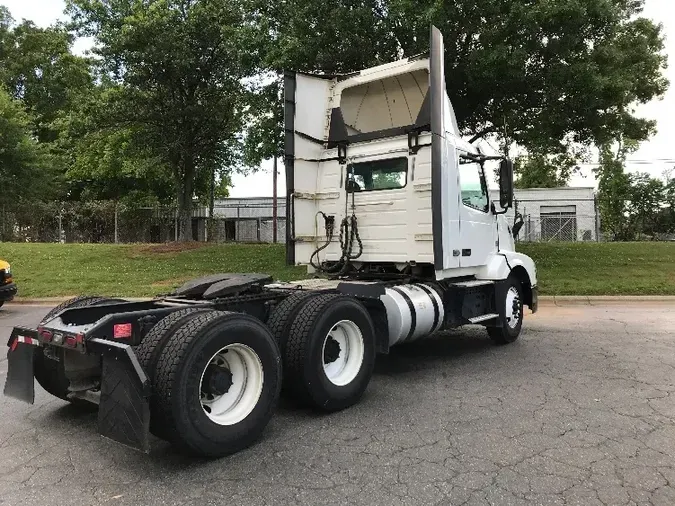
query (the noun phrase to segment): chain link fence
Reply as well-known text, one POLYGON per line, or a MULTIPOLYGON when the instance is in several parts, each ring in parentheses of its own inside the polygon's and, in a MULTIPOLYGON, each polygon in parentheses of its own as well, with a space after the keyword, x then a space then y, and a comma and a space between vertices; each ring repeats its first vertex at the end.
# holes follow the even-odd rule
MULTIPOLYGON (((160 243, 174 241, 178 239, 178 226, 176 209, 172 207, 134 208, 107 201, 92 202, 44 203, 37 202, 15 205, 11 209, 0 207, 0 241, 19 242, 118 243, 160 243)), ((593 195, 582 198, 559 198, 552 192, 529 192, 529 196, 517 198, 506 216, 512 226, 516 214, 523 217, 523 225, 516 240, 529 242, 570 241, 595 241, 602 240, 597 209, 593 195)), ((212 221, 207 208, 197 207, 193 210, 192 227, 192 239, 196 241, 271 243, 275 241, 274 233, 273 204, 272 198, 224 199, 215 203, 212 221)), ((286 239, 285 199, 278 199, 276 241, 282 244, 286 239)))
MULTIPOLYGON (((177 213, 175 207, 130 207, 107 201, 88 202, 46 203, 37 202, 14 205, 11 209, 4 207, 0 208, 0 242, 120 243, 160 243, 176 241, 178 237, 177 213)), ((230 217, 215 210, 212 224, 208 223, 208 209, 201 207, 193 209, 192 228, 192 239, 196 241, 228 242, 263 242, 270 243, 274 241, 274 229, 272 216, 250 216, 230 217)), ((277 242, 285 242, 285 214, 277 219, 277 242)))
POLYGON ((515 198, 513 208, 507 212, 506 217, 509 224, 513 226, 516 215, 522 216, 523 222, 517 240, 523 242, 547 242, 562 241, 566 242, 597 241, 603 240, 600 228, 600 220, 594 195, 591 191, 587 195, 577 196, 567 189, 562 192, 558 188, 549 190, 531 190, 527 191, 519 190, 527 195, 515 198), (569 197, 564 194, 569 193, 569 197))

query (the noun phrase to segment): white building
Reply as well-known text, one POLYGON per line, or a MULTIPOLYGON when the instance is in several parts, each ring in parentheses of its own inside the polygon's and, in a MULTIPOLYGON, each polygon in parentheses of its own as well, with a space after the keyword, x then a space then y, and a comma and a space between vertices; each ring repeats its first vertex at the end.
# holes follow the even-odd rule
MULTIPOLYGON (((591 187, 561 187, 559 188, 525 189, 515 189, 515 197, 514 208, 508 211, 507 216, 509 222, 513 223, 514 213, 518 212, 524 217, 524 223, 518 239, 522 241, 598 241, 599 219, 595 198, 595 190, 591 187)), ((490 190, 491 199, 498 201, 499 197, 497 190, 490 190)))
MULTIPOLYGON (((231 198, 216 200, 214 204, 214 217, 217 221, 216 235, 219 241, 254 242, 263 242, 270 243, 274 241, 273 226, 273 197, 253 197, 251 198, 231 198)), ((286 195, 280 195, 277 204, 277 242, 281 243, 285 242, 286 228, 286 195)))

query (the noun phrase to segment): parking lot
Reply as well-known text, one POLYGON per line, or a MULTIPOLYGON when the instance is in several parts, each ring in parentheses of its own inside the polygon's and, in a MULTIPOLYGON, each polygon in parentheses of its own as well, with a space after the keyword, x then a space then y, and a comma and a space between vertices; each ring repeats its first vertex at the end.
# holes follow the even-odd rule
MULTIPOLYGON (((378 359, 375 376, 362 402, 352 409, 327 416, 297 409, 284 401, 259 444, 237 455, 213 461, 185 458, 157 439, 149 455, 134 452, 96 435, 96 411, 83 411, 51 397, 37 386, 35 406, 0 397, 0 505, 144 505, 383 504, 446 504, 450 505, 571 504, 588 505, 675 504, 675 370, 675 309, 672 302, 593 305, 543 306, 538 314, 527 316, 523 336, 513 346, 493 347, 482 328, 470 328, 396 350, 378 359)), ((0 310, 0 338, 4 344, 13 325, 34 325, 49 307, 10 305, 0 310)), ((3 351, 0 363, 0 379, 4 383, 7 367, 3 351)))

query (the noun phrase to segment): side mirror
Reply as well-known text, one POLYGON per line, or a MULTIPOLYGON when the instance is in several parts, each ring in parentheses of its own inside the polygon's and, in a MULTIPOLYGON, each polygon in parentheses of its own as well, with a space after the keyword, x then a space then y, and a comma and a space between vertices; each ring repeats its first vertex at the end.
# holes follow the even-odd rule
POLYGON ((509 159, 505 159, 500 163, 499 176, 500 200, 500 206, 505 210, 513 206, 513 191, 514 183, 513 162, 509 159))
POLYGON ((512 230, 512 234, 514 239, 517 239, 520 231, 522 228, 524 224, 524 220, 522 216, 523 215, 518 214, 515 219, 515 221, 512 230))

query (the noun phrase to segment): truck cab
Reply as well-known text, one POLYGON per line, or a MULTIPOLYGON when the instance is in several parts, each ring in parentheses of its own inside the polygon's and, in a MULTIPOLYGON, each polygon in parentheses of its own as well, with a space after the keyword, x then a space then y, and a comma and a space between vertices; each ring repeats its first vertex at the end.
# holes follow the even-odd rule
POLYGON ((307 265, 309 270, 355 277, 380 274, 414 277, 421 280, 443 282, 451 280, 502 281, 513 275, 521 282, 525 303, 536 309, 536 271, 532 259, 515 251, 513 235, 503 215, 513 202, 513 168, 510 159, 486 155, 462 138, 452 104, 446 92, 443 40, 439 31, 432 27, 430 55, 405 59, 347 75, 334 76, 287 73, 285 78, 287 199, 287 262, 296 265, 307 265), (489 196, 485 163, 499 161, 500 200, 494 203, 489 196))

